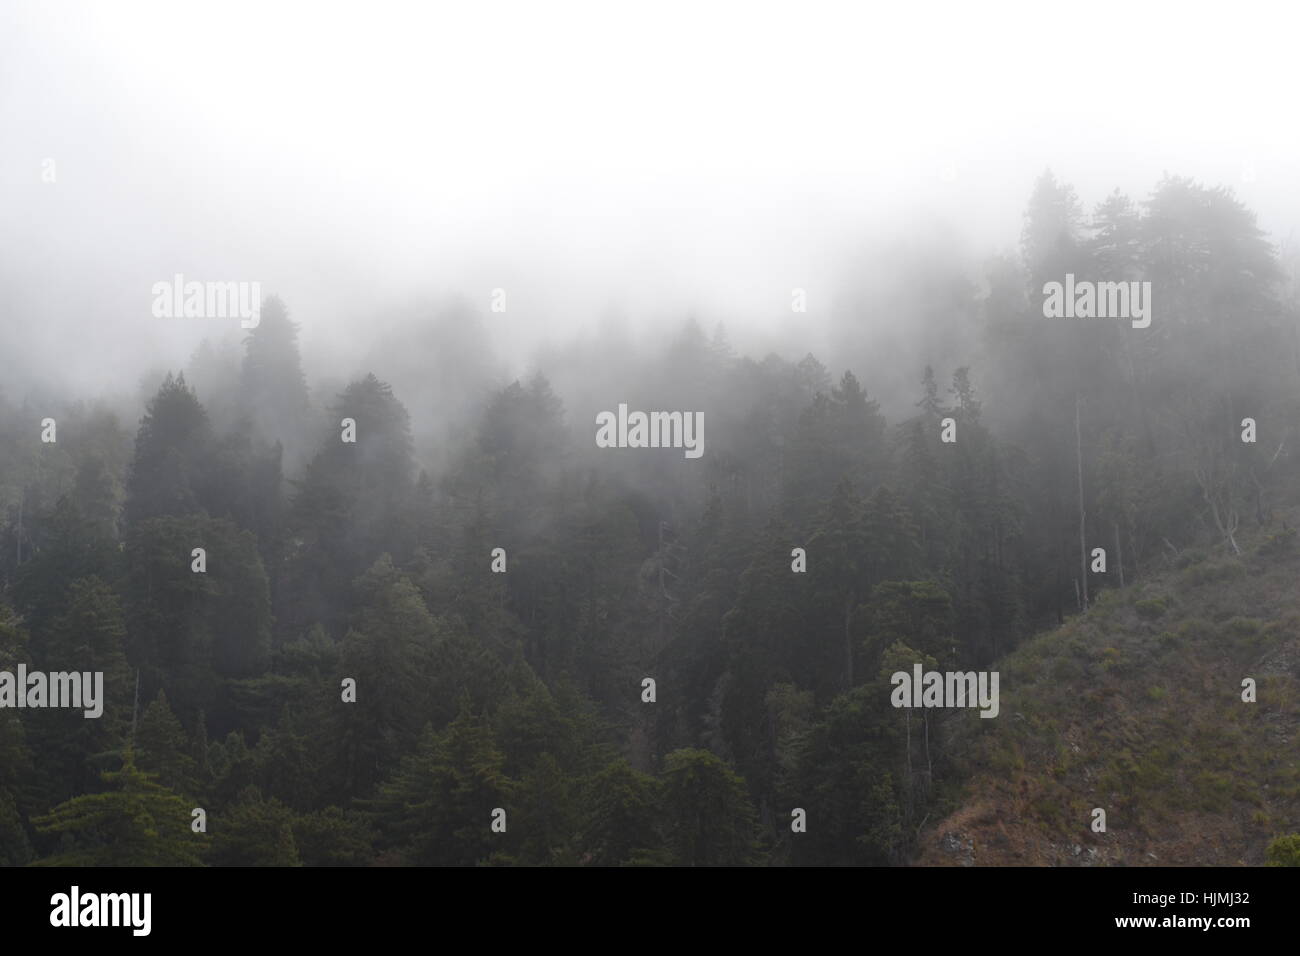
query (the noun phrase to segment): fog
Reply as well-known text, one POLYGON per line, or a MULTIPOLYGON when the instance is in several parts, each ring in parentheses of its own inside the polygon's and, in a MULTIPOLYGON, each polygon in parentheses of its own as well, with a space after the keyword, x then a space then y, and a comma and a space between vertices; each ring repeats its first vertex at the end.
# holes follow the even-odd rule
POLYGON ((759 358, 770 349, 795 360, 811 348, 836 375, 848 357, 874 356, 886 376, 924 332, 908 305, 927 296, 922 277, 941 260, 976 281, 984 260, 1016 250, 1025 203, 1036 177, 1049 166, 1090 208, 1116 187, 1141 201, 1164 172, 1232 187, 1278 243, 1300 222, 1295 163, 1300 156, 1286 92, 1293 84, 1286 31, 1269 28, 1269 6, 1234 5, 1232 22, 1186 4, 928 7, 664 3, 634 8, 600 3, 351 6, 223 4, 208 11, 166 4, 17 3, 0 14, 0 382, 13 400, 36 388, 89 396, 135 390, 139 376, 183 367, 200 340, 238 342, 244 333, 227 319, 155 318, 150 287, 159 280, 254 281, 285 300, 296 323, 310 385, 384 369, 384 329, 427 321, 450 304, 479 317, 506 380, 618 315, 633 342, 669 336, 691 315, 708 331, 722 321, 736 349, 759 358), (807 290, 807 314, 791 315, 793 288, 807 290), (506 311, 490 311, 493 289, 506 290, 506 311))
MULTIPOLYGON (((1300 264, 1293 34, 1268 5, 737 3, 77 3, 0 1, 0 866, 1115 866, 1231 866, 1235 900, 1241 865, 1300 864, 1295 744, 1300 726, 1300 264)), ((1069 926, 1107 923, 1125 897, 1113 885, 1082 921, 1072 894, 1069 926)), ((908 892, 922 920, 959 926, 949 898, 908 892)), ((290 879, 265 897, 297 910, 290 879)))

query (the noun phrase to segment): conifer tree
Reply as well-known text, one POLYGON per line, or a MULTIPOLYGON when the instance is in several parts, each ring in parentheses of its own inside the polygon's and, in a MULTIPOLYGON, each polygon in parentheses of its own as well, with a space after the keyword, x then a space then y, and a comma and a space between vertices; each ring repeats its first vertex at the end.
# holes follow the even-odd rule
POLYGON ((121 769, 102 773, 105 792, 74 797, 31 821, 39 834, 62 838, 59 850, 37 862, 44 866, 202 866, 202 854, 208 843, 206 834, 191 832, 191 807, 187 801, 157 782, 156 776, 137 769, 132 751, 126 751, 121 769))

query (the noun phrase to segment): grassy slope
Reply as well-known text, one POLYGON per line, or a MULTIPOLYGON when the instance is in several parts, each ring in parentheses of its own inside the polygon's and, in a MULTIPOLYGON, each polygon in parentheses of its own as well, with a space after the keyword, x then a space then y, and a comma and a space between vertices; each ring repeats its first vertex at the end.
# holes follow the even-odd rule
MULTIPOLYGON (((1300 549, 1278 522, 1270 531, 1239 535, 1243 556, 1184 554, 1179 565, 1127 588, 1106 590, 1090 612, 1028 642, 1000 663, 1001 716, 982 720, 972 711, 955 714, 945 722, 944 749, 966 781, 956 811, 922 831, 917 863, 925 865, 1260 865, 1271 837, 1300 830, 1300 549), (1241 682, 1247 676, 1257 682, 1257 703, 1243 703, 1241 682), (1105 808, 1107 833, 1092 833, 1092 808, 1105 808)), ((1292 528, 1300 514, 1285 515, 1292 528)))

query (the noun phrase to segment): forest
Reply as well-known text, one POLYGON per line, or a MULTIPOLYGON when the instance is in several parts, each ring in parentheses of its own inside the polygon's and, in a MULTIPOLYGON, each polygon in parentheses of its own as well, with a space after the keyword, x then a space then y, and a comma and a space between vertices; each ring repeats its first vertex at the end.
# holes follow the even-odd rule
MULTIPOLYGON (((305 367, 298 342, 313 322, 271 292, 237 350, 212 341, 146 380, 138 404, 54 391, 0 395, 0 668, 103 673, 102 716, 65 708, 0 708, 0 863, 7 865, 909 865, 936 822, 959 806, 968 771, 946 743, 957 725, 994 734, 1018 715, 893 707, 890 674, 924 669, 995 671, 1015 649, 1197 553, 1236 560, 1248 533, 1291 547, 1285 508, 1300 502, 1300 303, 1290 251, 1272 242, 1233 191, 1167 175, 1139 199, 1117 192, 1089 205, 1048 171, 1032 185, 1015 254, 938 264, 915 278, 928 325, 905 355, 867 338, 835 354, 739 354, 722 324, 683 314, 648 347, 609 323, 506 377, 480 334, 490 315, 454 302, 381 347, 357 323, 353 377, 334 383, 305 367), (1149 322, 1047 315, 1045 285, 1070 281, 1149 283, 1149 322), (597 425, 623 407, 701 416, 703 449, 609 447, 597 425), (899 381, 909 390, 888 419, 879 398, 899 381)), ((1080 695, 1084 678, 1061 673, 1055 692, 1080 695)))

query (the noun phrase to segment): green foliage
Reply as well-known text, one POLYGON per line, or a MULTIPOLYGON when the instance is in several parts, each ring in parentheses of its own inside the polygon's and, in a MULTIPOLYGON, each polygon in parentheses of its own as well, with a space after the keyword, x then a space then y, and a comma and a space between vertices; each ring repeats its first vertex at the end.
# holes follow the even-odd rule
POLYGON ((196 793, 198 784, 196 763, 192 755, 190 742, 180 722, 172 712, 164 692, 160 690, 156 698, 145 710, 140 720, 135 739, 136 759, 141 770, 155 776, 163 786, 179 794, 191 796, 196 793))
POLYGON ((285 443, 290 450, 290 459, 296 463, 304 452, 304 436, 310 425, 308 394, 297 343, 298 326, 289 319, 285 303, 277 296, 270 296, 261 305, 258 323, 245 339, 246 350, 240 373, 240 404, 252 417, 253 424, 265 438, 285 443))
POLYGON ((296 817, 292 823, 294 843, 304 866, 368 866, 373 858, 374 835, 366 821, 357 813, 331 806, 315 812, 296 817))
POLYGON ((32 819, 33 824, 40 835, 60 837, 57 850, 37 862, 44 866, 156 866, 201 865, 201 855, 208 843, 205 834, 191 832, 191 807, 187 802, 135 766, 133 753, 127 750, 121 770, 104 772, 100 777, 108 788, 105 792, 79 796, 58 805, 47 814, 32 819))
POLYGON ((215 832, 208 860, 214 866, 302 866, 294 836, 295 819, 291 810, 275 799, 265 800, 256 788, 248 788, 231 809, 210 821, 215 832))
POLYGON ((659 849, 662 839, 659 818, 660 783, 652 777, 633 770, 625 760, 616 760, 584 782, 578 805, 583 808, 579 831, 575 844, 583 862, 595 865, 621 865, 648 861, 645 855, 659 849))
POLYGON ((282 609, 291 625, 304 629, 319 620, 332 635, 342 635, 348 613, 351 584, 386 552, 404 559, 412 547, 409 509, 414 488, 414 461, 409 415, 388 386, 372 374, 350 384, 338 397, 330 412, 329 430, 323 433, 319 450, 306 467, 287 517, 290 545, 285 554, 287 577, 282 609), (341 423, 346 417, 356 422, 356 442, 341 442, 341 423))
POLYGON ((339 671, 334 677, 334 687, 339 687, 344 677, 357 681, 357 702, 331 708, 329 721, 335 746, 330 776, 341 794, 366 794, 395 764, 400 754, 411 749, 420 731, 420 721, 432 704, 421 676, 429 673, 438 636, 435 625, 413 583, 394 567, 389 555, 383 555, 354 585, 359 605, 340 649, 339 671))
POLYGON ((1266 853, 1266 866, 1276 866, 1300 867, 1300 833, 1276 837, 1268 846, 1266 853))
POLYGON ((746 792, 744 781, 713 754, 699 749, 684 749, 668 754, 664 759, 663 806, 667 829, 667 842, 677 863, 685 865, 742 865, 757 862, 759 847, 756 830, 756 814, 746 792))
POLYGON ((1260 556, 1274 558, 1293 555, 1297 550, 1297 529, 1287 528, 1282 531, 1267 536, 1257 547, 1257 552, 1260 556))
POLYGON ((103 672, 102 715, 89 720, 77 709, 49 709, 33 711, 25 715, 30 747, 42 756, 37 767, 46 804, 63 801, 89 789, 99 776, 94 766, 119 750, 130 718, 130 679, 124 651, 126 633, 119 601, 103 580, 94 577, 72 581, 64 591, 65 610, 51 621, 34 647, 43 670, 88 673, 103 672))
POLYGON ((0 866, 20 866, 25 864, 31 859, 32 850, 21 815, 12 794, 6 790, 0 790, 0 866))
POLYGON ((1293 419, 1294 304, 1277 290, 1278 261, 1249 212, 1230 192, 1167 176, 1144 203, 1114 192, 1086 213, 1072 187, 1045 172, 1029 196, 1019 257, 999 256, 979 276, 922 255, 897 261, 909 293, 898 321, 924 320, 930 367, 863 369, 850 335, 828 359, 745 358, 691 319, 660 355, 603 341, 599 359, 571 349, 545 355, 547 371, 496 389, 480 329, 458 308, 376 347, 416 416, 372 373, 347 384, 318 423, 287 307, 271 296, 239 356, 205 342, 189 366, 201 393, 170 374, 150 399, 133 444, 109 412, 46 402, 59 417, 58 445, 36 447, 32 408, 0 402, 0 664, 105 672, 105 716, 92 722, 68 711, 0 711, 0 862, 198 862, 208 841, 188 830, 190 803, 206 805, 215 835, 207 861, 224 865, 579 865, 902 864, 925 848, 926 832, 982 773, 1005 785, 995 801, 1052 830, 1077 825, 1079 794, 1101 788, 1123 804, 1136 834, 1188 811, 1285 821, 1300 775, 1265 746, 1296 701, 1284 646, 1297 629, 1280 605, 1294 578, 1295 532, 1282 523, 1297 467, 1275 442, 1243 444, 1225 423, 1293 419), (700 463, 663 450, 592 455, 589 415, 613 393, 638 406, 704 409, 710 450, 700 463), (1164 291, 1155 325, 1042 321, 1043 284, 1065 276, 1151 281, 1164 291), (890 705, 892 672, 998 668, 1005 675, 1003 721, 890 705), (1263 663, 1260 708, 1240 708, 1222 670, 1263 663), (898 381, 918 378, 913 411, 887 424, 875 394, 898 406, 898 381), (1105 576, 1080 568, 1080 549, 1106 547, 1105 576), (808 810, 808 833, 789 831, 789 808, 808 810), (508 550, 509 574, 487 570, 493 548, 508 550), (653 707, 637 699, 646 675, 659 681, 653 707), (356 443, 339 441, 341 419, 356 421, 356 443), (506 833, 489 828, 496 807, 509 812, 506 833), (339 699, 344 677, 357 681, 357 701, 339 699), (191 570, 193 548, 206 549, 206 573, 191 570), (806 574, 791 568, 794 547, 806 551, 806 574))
POLYGON ((394 776, 380 787, 372 809, 382 845, 399 848, 406 862, 421 865, 471 865, 485 861, 496 851, 511 848, 489 829, 491 811, 498 807, 508 809, 517 785, 503 774, 504 758, 485 719, 472 713, 465 701, 459 715, 440 733, 426 727, 412 755, 403 758, 394 776))
POLYGON ((116 577, 119 555, 110 524, 89 519, 70 496, 61 496, 49 512, 37 516, 38 532, 32 541, 33 555, 16 570, 13 595, 16 607, 23 611, 28 626, 39 640, 68 606, 69 590, 73 582, 92 578, 110 580, 116 577))
POLYGON ((125 507, 126 518, 131 524, 150 518, 196 513, 202 509, 207 488, 207 469, 212 460, 213 434, 207 414, 194 392, 186 385, 183 373, 175 378, 169 373, 155 397, 150 401, 137 433, 134 458, 131 464, 125 507))
POLYGON ((229 704, 222 699, 222 678, 236 678, 259 673, 268 663, 271 621, 268 580, 253 536, 226 520, 190 516, 147 519, 129 529, 125 544, 126 578, 123 585, 125 610, 130 638, 127 655, 142 670, 142 692, 151 695, 164 685, 173 691, 173 699, 187 703, 182 713, 188 720, 199 708, 210 714, 224 713, 229 704), (206 550, 206 574, 193 571, 192 550, 198 546, 206 550))
POLYGON ((1136 601, 1134 607, 1137 614, 1142 620, 1156 620, 1165 614, 1168 609, 1167 599, 1163 597, 1158 597, 1136 601))
POLYGON ((879 660, 885 648, 904 641, 940 663, 947 669, 956 664, 953 654, 953 619, 951 598, 943 588, 931 581, 890 581, 878 585, 871 594, 870 646, 875 649, 874 659, 879 660))
MULTIPOLYGON (((885 864, 899 860, 904 849, 908 807, 912 802, 911 783, 907 779, 907 757, 903 754, 912 725, 912 711, 890 708, 888 672, 905 669, 910 675, 912 664, 921 658, 900 644, 886 652, 881 678, 834 699, 824 716, 810 730, 798 763, 797 784, 792 790, 802 796, 800 803, 817 823, 793 843, 793 863, 812 861, 837 864, 885 864)), ((917 719, 914 729, 919 732, 922 724, 917 719)))
POLYGON ((1184 573, 1182 581, 1184 587, 1193 588, 1200 588, 1219 581, 1241 577, 1246 574, 1246 568, 1239 561, 1231 560, 1214 562, 1205 562, 1189 567, 1184 573))

